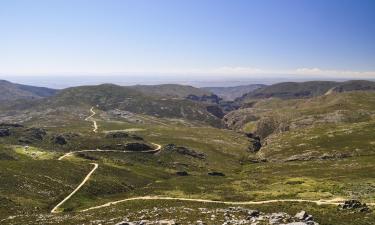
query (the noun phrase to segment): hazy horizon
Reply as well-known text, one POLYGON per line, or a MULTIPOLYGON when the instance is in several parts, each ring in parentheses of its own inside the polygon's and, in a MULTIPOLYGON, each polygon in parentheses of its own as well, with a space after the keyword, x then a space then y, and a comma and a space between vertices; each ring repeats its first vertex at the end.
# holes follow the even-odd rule
POLYGON ((318 81, 336 81, 359 80, 368 80, 375 81, 375 79, 357 78, 341 78, 326 76, 305 77, 287 76, 283 76, 275 77, 277 76, 249 77, 220 77, 194 76, 196 77, 188 76, 162 76, 144 75, 132 76, 110 75, 106 76, 86 74, 82 80, 82 76, 75 75, 34 76, 0 76, 0 80, 6 80, 14 83, 59 89, 78 86, 89 85, 97 85, 107 83, 115 84, 124 86, 137 85, 147 85, 170 84, 190 85, 196 87, 225 87, 240 86, 254 84, 264 84, 268 85, 283 82, 295 82, 318 81))

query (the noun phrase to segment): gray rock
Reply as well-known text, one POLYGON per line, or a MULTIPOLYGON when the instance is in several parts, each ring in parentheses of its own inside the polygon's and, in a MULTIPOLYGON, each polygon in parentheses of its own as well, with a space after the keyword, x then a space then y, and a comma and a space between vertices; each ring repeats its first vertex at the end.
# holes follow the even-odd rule
POLYGON ((136 225, 136 223, 132 222, 123 221, 116 224, 117 225, 136 225))
POLYGON ((282 225, 309 225, 307 223, 303 222, 291 222, 293 223, 281 224, 282 225))
POLYGON ((195 223, 198 225, 204 225, 203 221, 199 220, 195 223))
POLYGON ((162 225, 176 225, 176 222, 173 220, 161 220, 157 222, 157 224, 162 225))
POLYGON ((370 208, 365 204, 362 204, 360 201, 356 200, 346 200, 343 205, 339 205, 340 208, 346 210, 352 210, 362 212, 371 212, 370 208))
POLYGON ((248 215, 251 217, 258 217, 260 214, 261 213, 257 210, 248 210, 248 215))
POLYGON ((294 216, 294 217, 300 220, 303 220, 309 215, 305 212, 307 211, 301 211, 294 216))

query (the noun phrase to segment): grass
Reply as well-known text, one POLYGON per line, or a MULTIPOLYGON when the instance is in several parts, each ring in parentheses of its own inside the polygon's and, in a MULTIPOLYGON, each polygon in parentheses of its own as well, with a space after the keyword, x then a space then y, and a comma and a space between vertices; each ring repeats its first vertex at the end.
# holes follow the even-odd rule
MULTIPOLYGON (((234 201, 301 198, 314 200, 338 197, 359 199, 368 202, 375 202, 375 163, 373 137, 375 123, 372 118, 349 120, 335 124, 317 124, 310 127, 298 129, 272 136, 271 141, 257 154, 248 152, 249 140, 243 135, 231 130, 214 128, 199 122, 154 117, 147 115, 135 115, 141 122, 114 117, 98 110, 95 117, 98 121, 99 134, 90 133, 92 123, 82 120, 89 114, 87 109, 86 114, 80 111, 63 114, 57 113, 50 115, 48 121, 35 118, 27 123, 28 126, 42 125, 48 131, 45 140, 32 143, 27 151, 17 141, 24 133, 25 127, 15 131, 15 136, 0 138, 0 220, 11 215, 23 215, 3 223, 23 224, 40 223, 80 224, 95 220, 112 220, 114 224, 129 215, 129 218, 137 218, 137 212, 143 209, 178 207, 192 207, 195 213, 187 214, 178 210, 172 214, 160 214, 164 218, 186 218, 182 223, 191 224, 200 218, 209 219, 199 213, 198 207, 216 208, 225 207, 220 204, 211 204, 171 201, 144 201, 130 202, 86 213, 78 213, 77 210, 86 208, 125 198, 149 195, 234 201), (184 146, 206 155, 206 159, 199 159, 173 152, 162 152, 158 154, 134 153, 98 153, 92 152, 72 156, 60 161, 55 160, 63 152, 84 149, 94 149, 103 145, 113 145, 134 141, 132 137, 119 140, 106 139, 106 132, 116 130, 123 130, 144 138, 146 143, 169 144, 184 146), (87 183, 67 202, 62 206, 64 213, 54 216, 49 215, 48 211, 72 191, 93 167, 89 163, 94 161, 100 165, 87 183), (50 138, 59 133, 76 133, 80 135, 71 139, 68 145, 60 146, 52 143, 50 138), (306 161, 285 161, 290 157, 307 153, 316 158, 306 161), (262 157, 273 160, 261 163, 253 163, 247 159, 254 157, 262 157), (223 172, 225 177, 214 177, 206 174, 211 171, 223 172), (176 171, 187 171, 189 176, 177 176, 176 171), (336 156, 325 160, 318 158, 325 154, 336 156), (351 157, 335 157, 340 154, 347 154, 351 157)), ((275 212, 283 211, 294 214, 303 208, 314 215, 320 224, 371 224, 374 218, 373 214, 352 214, 338 211, 335 207, 310 204, 296 204, 277 203, 252 206, 264 211, 275 212)), ((311 103, 312 110, 308 111, 303 105, 297 115, 314 115, 310 111, 323 112, 311 103)), ((283 104, 276 100, 275 103, 264 102, 264 107, 283 104)), ((327 110, 336 103, 327 97, 327 110)), ((246 129, 254 129, 254 123, 247 125, 246 129)), ((299 100, 290 100, 292 105, 299 100)), ((357 104, 364 104, 361 99, 357 104)), ((354 106, 347 104, 348 109, 354 106)), ((291 109, 284 109, 283 113, 291 109)))

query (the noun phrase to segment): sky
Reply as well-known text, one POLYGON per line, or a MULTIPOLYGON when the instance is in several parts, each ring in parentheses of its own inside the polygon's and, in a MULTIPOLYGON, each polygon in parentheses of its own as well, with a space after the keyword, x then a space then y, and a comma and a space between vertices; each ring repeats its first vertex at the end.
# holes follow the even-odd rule
POLYGON ((270 76, 321 77, 327 76, 338 78, 375 78, 375 1, 370 0, 171 0, 3 0, 0 3, 0 76, 50 76, 57 75, 78 76, 93 75, 102 76, 109 75, 133 76, 139 74, 148 74, 153 76, 262 77, 270 76))

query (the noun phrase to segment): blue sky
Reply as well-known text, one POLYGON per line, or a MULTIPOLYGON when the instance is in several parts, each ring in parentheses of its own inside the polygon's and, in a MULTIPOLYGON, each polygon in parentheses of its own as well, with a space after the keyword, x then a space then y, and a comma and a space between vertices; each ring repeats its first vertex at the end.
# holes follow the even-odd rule
POLYGON ((0 4, 0 74, 119 74, 124 73, 175 74, 200 74, 228 76, 234 75, 295 74, 300 76, 315 75, 353 76, 375 77, 375 1, 371 0, 176 0, 25 0, 2 0, 0 4))

